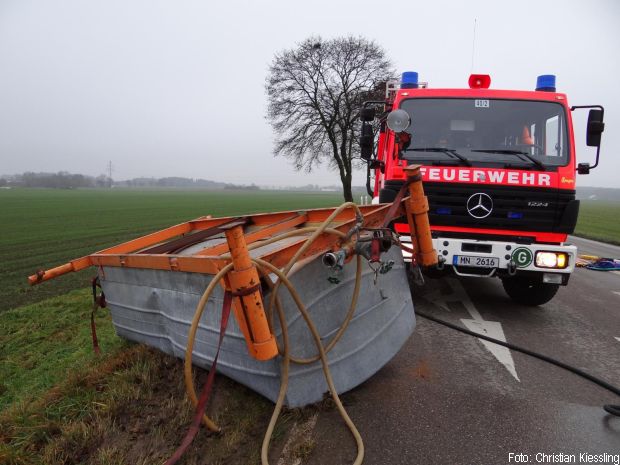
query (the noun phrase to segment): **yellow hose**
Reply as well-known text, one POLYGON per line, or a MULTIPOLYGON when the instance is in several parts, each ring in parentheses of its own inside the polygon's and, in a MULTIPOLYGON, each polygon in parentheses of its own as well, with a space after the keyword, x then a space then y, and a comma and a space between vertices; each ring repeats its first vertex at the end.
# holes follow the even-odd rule
MULTIPOLYGON (((271 237, 268 239, 260 240, 247 245, 248 250, 253 250, 257 248, 262 247, 289 237, 298 236, 310 232, 316 231, 321 226, 311 226, 292 230, 276 236, 271 237)), ((344 238, 346 234, 336 229, 330 228, 325 228, 323 232, 339 236, 340 238, 344 238)), ((230 253, 225 253, 219 257, 223 259, 228 259, 231 257, 230 253)))
MULTIPOLYGON (((347 202, 338 207, 320 226, 301 228, 269 239, 258 244, 252 244, 249 248, 254 248, 272 243, 285 238, 307 232, 313 232, 282 270, 267 262, 258 258, 252 259, 264 276, 266 268, 279 278, 273 286, 269 309, 276 307, 282 332, 283 346, 281 350, 283 356, 280 389, 271 419, 265 434, 261 450, 261 465, 268 465, 268 451, 274 428, 282 408, 288 385, 289 369, 290 362, 305 364, 320 360, 331 395, 343 419, 349 428, 356 442, 357 454, 353 465, 361 465, 364 455, 364 446, 361 436, 341 403, 333 382, 326 354, 338 341, 348 326, 354 312, 359 294, 362 269, 361 257, 357 256, 356 280, 351 304, 343 323, 332 340, 324 348, 319 334, 296 290, 287 276, 294 264, 321 234, 326 233, 336 234, 342 238, 347 236, 340 231, 328 227, 337 215, 347 208, 353 208, 358 218, 363 216, 355 203, 347 202), (319 353, 314 357, 304 359, 291 357, 287 323, 277 293, 282 282, 287 288, 312 334, 319 353)), ((232 262, 217 273, 206 288, 197 306, 190 328, 187 344, 184 367, 184 377, 187 394, 195 407, 198 401, 192 377, 192 353, 199 322, 209 298, 216 286, 232 268, 232 262)), ((205 415, 202 420, 211 431, 220 431, 219 427, 205 415)))
MULTIPOLYGON (((311 332, 318 350, 326 380, 332 397, 341 415, 351 432, 356 442, 357 448, 357 455, 353 465, 359 465, 362 463, 364 455, 364 448, 363 441, 359 432, 350 418, 340 400, 333 382, 327 359, 326 353, 321 341, 320 336, 296 290, 290 281, 283 272, 270 263, 260 259, 253 259, 257 264, 268 269, 278 276, 279 280, 287 287, 299 309, 311 332)), ((290 348, 287 340, 285 347, 285 360, 287 361, 286 372, 282 374, 282 382, 280 392, 268 428, 264 437, 261 453, 261 461, 262 465, 269 465, 268 458, 268 450, 274 427, 282 407, 288 381, 288 355, 290 348)), ((286 328, 286 321, 281 321, 282 328, 286 328)), ((283 313, 279 310, 280 315, 283 313)))
MULTIPOLYGON (((342 323, 334 337, 329 341, 325 347, 325 353, 329 353, 340 339, 346 330, 354 314, 356 308, 360 290, 362 270, 362 258, 358 255, 356 258, 356 270, 354 290, 349 309, 342 323)), ((290 355, 291 362, 298 364, 308 364, 316 362, 320 359, 320 354, 318 354, 313 357, 307 358, 300 358, 290 355)), ((280 353, 285 353, 279 346, 280 353)))
MULTIPOLYGON (((357 270, 354 291, 349 310, 342 324, 335 335, 324 349, 328 354, 341 337, 346 330, 353 316, 357 303, 361 280, 361 272, 362 262, 361 257, 357 256, 357 270)), ((253 250, 287 238, 297 236, 309 232, 314 232, 322 226, 311 226, 293 230, 270 238, 262 241, 258 241, 248 245, 248 250, 253 250)), ((298 358, 291 355, 290 359, 293 363, 302 364, 309 364, 319 360, 320 357, 318 353, 316 356, 309 358, 298 358)), ((346 237, 345 233, 336 229, 324 227, 319 234, 324 233, 336 235, 342 239, 346 237)), ((268 322, 273 329, 273 300, 271 300, 268 310, 268 322)), ((230 258, 230 253, 222 254, 221 258, 230 258)), ((283 355, 283 349, 279 346, 279 352, 283 355)), ((277 291, 272 294, 277 296, 277 291)))
MULTIPOLYGON (((283 272, 286 277, 293 266, 297 261, 320 235, 328 231, 340 235, 341 238, 347 236, 340 231, 328 228, 332 221, 344 210, 349 207, 354 209, 357 218, 363 218, 361 211, 355 203, 351 202, 345 202, 334 210, 319 226, 303 229, 313 229, 314 231, 311 235, 297 251, 284 268, 283 272)), ((281 280, 279 279, 275 284, 269 304, 269 308, 273 308, 274 302, 279 290, 281 280)), ((356 285, 353 298, 356 304, 359 291, 359 286, 360 276, 356 276, 356 285)), ((355 308, 352 304, 345 320, 345 330, 349 322, 355 308)), ((329 346, 329 351, 339 339, 344 331, 341 327, 333 340, 335 342, 329 346)), ((293 234, 295 232, 289 232, 276 237, 281 239, 293 234)), ((309 363, 319 359, 315 357, 313 360, 310 359, 304 360, 300 363, 309 363)), ((357 272, 361 275, 361 263, 358 258, 358 263, 357 272)))

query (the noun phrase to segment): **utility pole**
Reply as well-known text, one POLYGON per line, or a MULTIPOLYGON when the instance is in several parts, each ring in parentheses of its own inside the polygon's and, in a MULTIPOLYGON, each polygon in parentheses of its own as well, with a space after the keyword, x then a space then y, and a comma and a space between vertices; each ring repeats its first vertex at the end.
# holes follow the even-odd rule
POLYGON ((107 187, 111 188, 112 186, 112 177, 113 167, 111 159, 108 163, 108 180, 109 186, 107 187))

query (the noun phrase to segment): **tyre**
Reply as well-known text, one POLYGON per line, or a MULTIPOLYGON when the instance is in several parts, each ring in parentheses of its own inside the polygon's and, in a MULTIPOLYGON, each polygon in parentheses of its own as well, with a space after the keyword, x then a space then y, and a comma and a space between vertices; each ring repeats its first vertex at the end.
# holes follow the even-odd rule
POLYGON ((502 283, 505 291, 512 300, 518 303, 529 306, 536 306, 544 304, 550 301, 555 295, 559 288, 559 284, 548 284, 528 278, 518 277, 502 278, 502 283))
POLYGON ((389 203, 393 202, 401 188, 403 184, 403 181, 397 180, 393 180, 389 181, 386 181, 383 189, 380 190, 379 195, 379 203, 389 203))

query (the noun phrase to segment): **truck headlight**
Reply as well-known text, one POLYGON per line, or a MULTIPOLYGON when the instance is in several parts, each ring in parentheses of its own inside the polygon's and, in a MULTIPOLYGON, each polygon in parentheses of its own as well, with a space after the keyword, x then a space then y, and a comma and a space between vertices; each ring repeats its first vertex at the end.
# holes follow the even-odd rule
POLYGON ((551 268, 562 269, 568 267, 568 254, 561 252, 537 251, 535 257, 535 266, 543 268, 551 268))

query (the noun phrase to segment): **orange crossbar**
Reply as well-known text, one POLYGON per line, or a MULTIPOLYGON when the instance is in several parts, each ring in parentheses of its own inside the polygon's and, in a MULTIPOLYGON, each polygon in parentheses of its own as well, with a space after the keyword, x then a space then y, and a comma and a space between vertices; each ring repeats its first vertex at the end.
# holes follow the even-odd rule
POLYGON ((75 259, 68 263, 48 270, 38 270, 35 274, 28 277, 29 284, 34 285, 74 271, 78 271, 92 266, 90 255, 82 258, 75 259))
POLYGON ((153 269, 177 271, 192 272, 207 274, 215 274, 229 262, 223 259, 219 260, 212 257, 204 257, 173 255, 160 254, 156 255, 143 254, 145 255, 131 254, 127 255, 123 254, 95 254, 90 257, 93 265, 100 266, 153 269))
MULTIPOLYGON (((293 217, 272 225, 264 227, 256 231, 245 234, 245 239, 247 244, 267 238, 279 232, 283 232, 286 230, 307 222, 308 218, 306 214, 298 214, 293 217)), ((222 243, 212 247, 201 250, 194 255, 199 256, 218 256, 229 251, 228 244, 222 243)))

